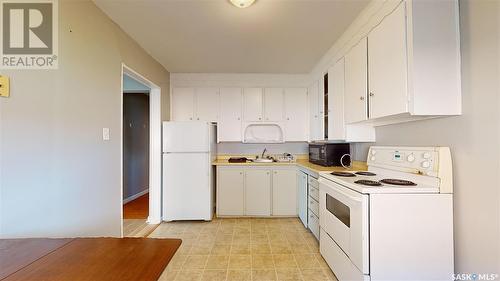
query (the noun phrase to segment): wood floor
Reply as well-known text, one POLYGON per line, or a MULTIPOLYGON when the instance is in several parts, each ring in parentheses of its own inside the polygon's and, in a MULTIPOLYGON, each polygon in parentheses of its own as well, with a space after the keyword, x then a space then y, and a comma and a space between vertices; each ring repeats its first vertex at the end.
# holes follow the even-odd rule
POLYGON ((129 202, 123 206, 123 218, 126 219, 147 219, 147 218, 149 214, 149 193, 148 193, 144 195, 130 202, 129 202))

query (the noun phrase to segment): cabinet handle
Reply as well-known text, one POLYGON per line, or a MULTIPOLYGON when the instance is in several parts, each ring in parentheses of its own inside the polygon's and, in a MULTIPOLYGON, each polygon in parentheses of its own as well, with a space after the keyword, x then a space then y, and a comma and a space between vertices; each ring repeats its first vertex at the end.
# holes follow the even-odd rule
POLYGON ((262 120, 263 119, 259 117, 258 120, 262 120))
POLYGON ((274 174, 277 174, 277 171, 274 171, 274 174))
POLYGON ((189 117, 189 120, 193 120, 192 116, 190 119, 189 117))
POLYGON ((361 96, 360 99, 361 101, 365 100, 365 97, 361 96))
POLYGON ((265 173, 268 175, 271 173, 269 172, 265 173))
POLYGON ((240 120, 240 117, 238 117, 237 120, 240 120))
POLYGON ((243 175, 243 172, 239 172, 240 175, 243 175))
POLYGON ((373 97, 375 94, 371 92, 369 94, 370 97, 373 97))
POLYGON ((197 118, 197 120, 200 120, 200 118, 197 118))

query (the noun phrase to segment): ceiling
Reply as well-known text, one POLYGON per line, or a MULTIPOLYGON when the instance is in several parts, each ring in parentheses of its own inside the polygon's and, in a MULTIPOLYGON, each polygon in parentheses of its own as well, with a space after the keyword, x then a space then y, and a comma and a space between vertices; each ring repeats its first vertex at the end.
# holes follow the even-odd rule
POLYGON ((151 55, 171 72, 204 73, 308 73, 366 5, 369 0, 257 0, 253 6, 245 9, 238 9, 225 0, 93 0, 100 8, 151 55))

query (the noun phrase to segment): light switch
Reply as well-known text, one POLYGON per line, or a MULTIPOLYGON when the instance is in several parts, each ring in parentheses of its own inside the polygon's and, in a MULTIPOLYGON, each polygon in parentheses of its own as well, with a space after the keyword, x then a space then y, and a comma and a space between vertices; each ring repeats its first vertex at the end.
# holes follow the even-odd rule
POLYGON ((103 128, 102 135, 104 141, 106 141, 110 140, 110 129, 108 128, 103 128))
POLYGON ((5 76, 0 76, 0 97, 9 97, 10 95, 9 77, 5 76))

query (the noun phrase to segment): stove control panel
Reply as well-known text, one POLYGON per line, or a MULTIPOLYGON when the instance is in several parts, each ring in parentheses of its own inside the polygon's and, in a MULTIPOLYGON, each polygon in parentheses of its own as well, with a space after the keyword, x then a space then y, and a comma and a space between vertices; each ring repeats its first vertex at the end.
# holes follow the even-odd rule
POLYGON ((404 170, 417 170, 424 174, 435 174, 435 164, 438 160, 439 154, 435 148, 421 147, 371 147, 367 159, 368 165, 383 166, 390 166, 404 170))

